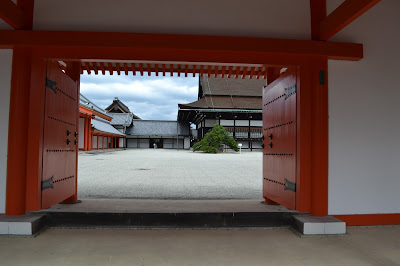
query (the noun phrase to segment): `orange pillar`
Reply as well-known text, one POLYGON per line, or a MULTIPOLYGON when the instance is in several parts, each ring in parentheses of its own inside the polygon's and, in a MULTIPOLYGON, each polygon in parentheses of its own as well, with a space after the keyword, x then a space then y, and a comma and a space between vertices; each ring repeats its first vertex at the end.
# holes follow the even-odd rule
POLYGON ((28 134, 26 133, 27 125, 27 114, 29 114, 29 96, 31 76, 32 51, 28 48, 15 47, 13 51, 12 73, 11 84, 9 119, 7 171, 6 200, 6 215, 21 215, 25 214, 26 208, 26 188, 28 141, 28 134))
POLYGON ((329 128, 328 95, 327 58, 323 58, 312 61, 311 70, 311 124, 311 175, 311 215, 316 216, 326 216, 328 213, 328 148, 329 144, 328 129, 329 128))

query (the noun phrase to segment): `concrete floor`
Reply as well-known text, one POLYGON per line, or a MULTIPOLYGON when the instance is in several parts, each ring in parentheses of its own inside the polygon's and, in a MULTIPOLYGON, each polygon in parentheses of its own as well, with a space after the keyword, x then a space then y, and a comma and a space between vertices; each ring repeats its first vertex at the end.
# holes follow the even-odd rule
POLYGON ((91 198, 122 198, 145 199, 253 199, 262 200, 262 152, 256 151, 252 152, 211 154, 186 150, 158 149, 129 149, 123 150, 80 152, 78 164, 78 195, 80 199, 91 198))
POLYGON ((300 238, 288 229, 241 229, 219 230, 158 230, 104 229, 49 229, 35 238, 12 238, 0 237, 0 265, 7 265, 231 265, 386 265, 400 265, 400 225, 392 227, 372 227, 368 228, 358 227, 348 228, 348 235, 344 236, 314 237, 300 238))

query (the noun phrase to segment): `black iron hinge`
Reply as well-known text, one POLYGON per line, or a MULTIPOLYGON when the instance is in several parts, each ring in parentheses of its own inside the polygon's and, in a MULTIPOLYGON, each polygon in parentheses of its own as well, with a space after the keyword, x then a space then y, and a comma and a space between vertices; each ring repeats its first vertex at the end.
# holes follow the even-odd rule
POLYGON ((285 100, 297 92, 297 84, 294 84, 294 85, 288 88, 285 88, 286 95, 285 96, 285 100))
POLYGON ((285 177, 284 182, 285 180, 285 185, 284 189, 285 191, 287 190, 291 191, 296 192, 296 183, 294 182, 292 182, 288 180, 285 177))
POLYGON ((57 82, 54 81, 49 79, 50 78, 46 78, 46 87, 50 88, 54 93, 57 93, 57 89, 56 91, 57 86, 57 82))
POLYGON ((54 189, 53 182, 54 176, 53 176, 50 178, 42 181, 41 188, 41 190, 49 189, 51 189, 49 188, 54 189))

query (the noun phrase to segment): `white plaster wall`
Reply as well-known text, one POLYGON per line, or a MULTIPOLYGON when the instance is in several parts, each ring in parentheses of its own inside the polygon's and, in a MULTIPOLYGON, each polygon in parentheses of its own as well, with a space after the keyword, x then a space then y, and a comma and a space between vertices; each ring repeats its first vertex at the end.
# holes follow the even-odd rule
POLYGON ((0 213, 5 213, 6 199, 6 190, 7 168, 8 135, 9 114, 10 96, 11 81, 12 63, 12 49, 0 49, 0 213))
POLYGON ((99 149, 103 148, 103 145, 104 141, 102 136, 99 136, 99 149))
POLYGON ((149 0, 145 1, 127 0, 100 1, 96 0, 73 0, 65 1, 41 0, 35 2, 34 17, 34 30, 59 30, 136 32, 186 34, 216 35, 227 36, 262 37, 281 38, 310 39, 310 22, 309 0, 217 0, 190 1, 184 0, 149 0))
POLYGON ((222 120, 221 118, 220 123, 222 126, 233 126, 234 125, 233 120, 222 120))
POLYGON ((235 123, 236 126, 244 126, 246 127, 247 126, 248 128, 249 124, 249 120, 236 120, 235 123))
POLYGON ((218 120, 214 119, 206 119, 205 122, 205 127, 212 127, 215 125, 213 124, 218 124, 218 120))
POLYGON ((251 120, 250 124, 251 126, 255 126, 262 127, 263 125, 263 121, 261 120, 251 120))
MULTIPOLYGON (((332 41, 341 41, 358 42, 364 44, 364 59, 358 62, 329 61, 329 214, 362 214, 385 213, 400 213, 400 112, 400 66, 400 36, 399 32, 400 20, 398 13, 400 9, 400 0, 385 0, 375 6, 334 37, 332 41)), ((342 1, 328 0, 329 11, 339 5, 342 1)))
POLYGON ((97 139, 98 137, 97 136, 93 136, 93 149, 97 149, 97 139))
POLYGON ((79 145, 79 149, 83 149, 84 147, 84 139, 85 123, 85 118, 79 118, 79 145))
POLYGON ((185 137, 184 140, 184 147, 182 148, 186 149, 190 149, 190 138, 189 137, 185 137))
POLYGON ((125 138, 119 138, 119 147, 122 148, 124 147, 124 142, 125 138))

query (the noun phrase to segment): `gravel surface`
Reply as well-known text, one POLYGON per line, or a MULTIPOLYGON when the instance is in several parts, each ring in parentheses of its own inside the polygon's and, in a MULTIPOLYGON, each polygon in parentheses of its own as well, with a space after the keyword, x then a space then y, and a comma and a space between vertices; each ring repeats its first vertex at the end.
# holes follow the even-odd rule
POLYGON ((253 152, 209 154, 184 150, 150 149, 129 149, 123 150, 79 152, 78 198, 130 198, 153 199, 262 199, 262 153, 258 151, 253 152))

